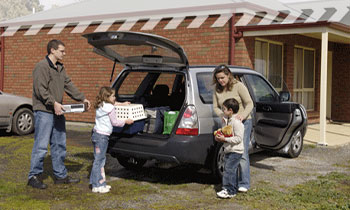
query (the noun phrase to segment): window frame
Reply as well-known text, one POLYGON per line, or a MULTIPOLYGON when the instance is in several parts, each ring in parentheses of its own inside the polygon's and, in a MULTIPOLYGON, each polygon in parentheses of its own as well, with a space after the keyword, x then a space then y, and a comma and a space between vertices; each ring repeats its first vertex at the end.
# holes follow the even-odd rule
MULTIPOLYGON (((284 70, 284 43, 282 42, 274 41, 257 37, 254 41, 254 67, 256 66, 255 62, 256 58, 256 41, 265 42, 267 43, 267 58, 266 56, 267 61, 265 65, 266 71, 266 75, 262 74, 267 80, 271 83, 269 80, 269 61, 268 63, 270 56, 270 44, 280 45, 281 47, 281 69, 281 87, 274 87, 278 92, 281 91, 282 91, 284 82, 283 80, 284 70)), ((256 71, 255 67, 254 70, 256 71)))
MULTIPOLYGON (((304 93, 308 93, 313 92, 313 100, 312 109, 308 108, 305 106, 307 111, 314 111, 315 109, 315 98, 316 100, 315 93, 315 89, 316 81, 315 83, 316 77, 315 79, 316 73, 316 49, 299 45, 294 45, 293 51, 294 57, 296 56, 295 51, 297 49, 301 49, 303 50, 303 54, 302 67, 303 65, 302 74, 302 88, 295 88, 294 85, 294 81, 296 78, 296 68, 295 61, 294 59, 293 68, 293 91, 292 100, 294 101, 294 97, 296 92, 298 92, 302 94, 301 97, 301 101, 300 103, 304 105, 304 93), (314 55, 313 62, 314 63, 313 70, 313 88, 304 88, 304 77, 305 73, 304 69, 305 61, 305 50, 313 51, 314 55)), ((295 102, 299 102, 297 101, 296 101, 295 102)))

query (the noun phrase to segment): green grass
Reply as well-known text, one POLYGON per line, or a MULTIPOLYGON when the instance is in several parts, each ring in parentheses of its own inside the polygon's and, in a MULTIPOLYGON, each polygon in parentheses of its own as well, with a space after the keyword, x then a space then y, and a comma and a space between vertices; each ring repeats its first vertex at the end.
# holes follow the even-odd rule
MULTIPOLYGON (((141 181, 131 178, 126 179, 122 178, 108 182, 112 187, 111 192, 106 194, 95 194, 91 192, 88 186, 89 171, 91 167, 93 156, 91 147, 68 146, 67 152, 66 165, 71 175, 81 178, 81 183, 73 185, 53 185, 51 159, 47 157, 44 163, 45 168, 44 181, 49 187, 45 190, 34 189, 26 186, 28 173, 30 165, 30 158, 33 142, 32 138, 12 137, 0 137, 0 148, 2 152, 0 158, 0 210, 17 209, 23 210, 32 209, 132 209, 176 210, 181 209, 226 209, 230 207, 237 209, 243 206, 248 209, 274 210, 289 209, 314 209, 329 210, 333 209, 350 210, 350 175, 343 173, 331 173, 324 176, 320 176, 315 180, 291 187, 281 185, 284 189, 276 189, 269 181, 257 183, 248 193, 238 195, 232 200, 222 200, 215 197, 215 185, 202 183, 180 182, 179 184, 166 182, 153 182, 141 181)), ((349 162, 336 164, 341 168, 350 169, 349 162)))

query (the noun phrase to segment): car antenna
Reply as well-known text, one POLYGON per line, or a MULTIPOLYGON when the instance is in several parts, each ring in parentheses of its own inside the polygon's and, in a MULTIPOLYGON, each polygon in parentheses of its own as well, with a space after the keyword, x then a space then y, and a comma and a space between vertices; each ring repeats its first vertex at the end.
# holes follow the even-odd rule
POLYGON ((116 63, 117 63, 117 59, 115 59, 114 62, 112 71, 110 79, 110 83, 112 80, 115 69, 116 63))

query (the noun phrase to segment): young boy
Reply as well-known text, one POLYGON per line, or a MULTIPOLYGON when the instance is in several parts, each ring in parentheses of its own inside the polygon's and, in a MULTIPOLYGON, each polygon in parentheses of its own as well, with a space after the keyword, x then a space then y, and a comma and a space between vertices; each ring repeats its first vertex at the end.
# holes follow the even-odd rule
POLYGON ((241 158, 244 151, 243 136, 244 138, 244 125, 240 120, 235 118, 235 114, 237 113, 239 108, 239 104, 236 99, 231 98, 224 101, 222 108, 224 114, 223 121, 223 125, 231 125, 233 130, 233 137, 226 137, 222 135, 218 134, 214 137, 216 141, 224 143, 225 161, 224 171, 222 185, 222 190, 216 193, 219 198, 231 198, 235 196, 237 192, 238 185, 237 174, 238 166, 241 158))

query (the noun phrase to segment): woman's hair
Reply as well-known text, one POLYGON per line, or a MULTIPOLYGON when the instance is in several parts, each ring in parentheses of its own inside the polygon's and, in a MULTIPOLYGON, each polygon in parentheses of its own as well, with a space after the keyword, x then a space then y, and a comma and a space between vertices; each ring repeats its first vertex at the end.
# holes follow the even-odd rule
POLYGON ((233 98, 228 98, 230 99, 226 99, 223 103, 223 107, 224 106, 228 109, 232 109, 233 113, 236 114, 238 112, 239 108, 239 104, 237 100, 233 98))
POLYGON ((227 85, 227 89, 228 91, 232 90, 234 82, 234 78, 230 70, 225 64, 222 64, 218 66, 214 69, 213 77, 213 81, 212 82, 215 86, 215 90, 220 93, 226 88, 222 86, 221 86, 219 82, 217 80, 216 75, 221 72, 228 76, 229 78, 227 85))
POLYGON ((101 87, 101 88, 98 95, 97 94, 96 99, 94 103, 94 107, 95 109, 99 108, 102 104, 102 102, 105 102, 112 103, 109 99, 110 96, 115 93, 115 90, 109 87, 103 86, 105 87, 101 87))

